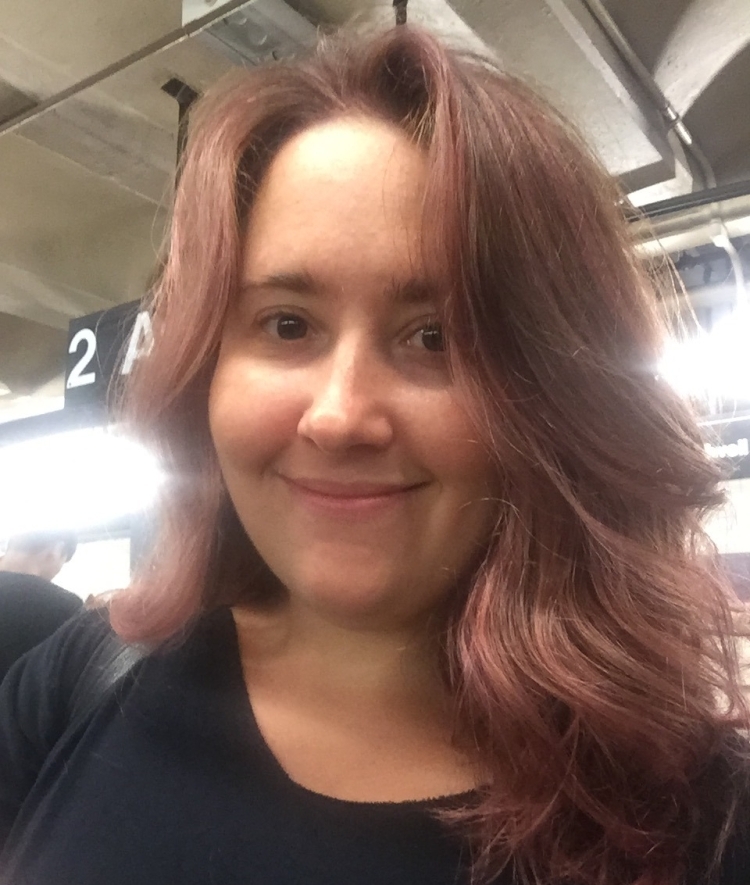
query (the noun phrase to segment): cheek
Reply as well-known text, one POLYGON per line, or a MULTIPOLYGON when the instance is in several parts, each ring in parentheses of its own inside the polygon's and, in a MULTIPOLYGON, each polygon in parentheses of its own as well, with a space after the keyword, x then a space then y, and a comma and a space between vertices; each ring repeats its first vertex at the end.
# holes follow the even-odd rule
POLYGON ((283 373, 266 371, 229 359, 219 362, 212 381, 209 396, 209 420, 211 433, 220 461, 230 464, 263 463, 295 437, 302 406, 299 400, 299 387, 290 383, 283 373))
POLYGON ((446 416, 450 425, 447 429, 450 435, 445 439, 441 451, 442 463, 445 475, 451 483, 455 524, 456 554, 462 558, 475 556, 477 544, 483 545, 490 535, 497 520, 501 484, 495 464, 475 427, 461 406, 455 404, 453 410, 447 410, 446 416))
POLYGON ((448 395, 440 407, 431 409, 431 419, 420 422, 422 429, 422 448, 430 453, 434 473, 446 486, 450 486, 457 494, 473 500, 496 488, 495 471, 488 453, 466 411, 454 397, 448 395))

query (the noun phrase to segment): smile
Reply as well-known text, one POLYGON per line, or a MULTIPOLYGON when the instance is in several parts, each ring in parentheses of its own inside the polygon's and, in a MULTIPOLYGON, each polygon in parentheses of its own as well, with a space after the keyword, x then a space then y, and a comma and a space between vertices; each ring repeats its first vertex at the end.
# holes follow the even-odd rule
POLYGON ((353 516, 359 514, 363 516, 372 515, 400 507, 418 490, 425 487, 428 483, 400 484, 361 482, 344 483, 335 481, 301 478, 292 478, 282 475, 281 477, 292 492, 296 499, 305 506, 323 513, 353 516))

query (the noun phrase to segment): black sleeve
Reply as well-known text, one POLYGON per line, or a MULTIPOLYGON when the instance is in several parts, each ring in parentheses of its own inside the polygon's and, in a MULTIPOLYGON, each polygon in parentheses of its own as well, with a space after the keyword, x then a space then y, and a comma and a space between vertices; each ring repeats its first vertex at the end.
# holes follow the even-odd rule
POLYGON ((87 662, 110 629, 104 610, 84 611, 66 623, 51 636, 16 662, 11 668, 0 685, 0 851, 3 846, 23 802, 34 783, 48 754, 67 726, 70 698, 77 681, 87 662))

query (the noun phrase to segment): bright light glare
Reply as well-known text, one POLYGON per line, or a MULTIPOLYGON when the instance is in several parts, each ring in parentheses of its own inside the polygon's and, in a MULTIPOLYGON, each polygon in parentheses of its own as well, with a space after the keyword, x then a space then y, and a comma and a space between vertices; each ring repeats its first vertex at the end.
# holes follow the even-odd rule
POLYGON ((140 446, 104 428, 85 428, 6 446, 0 449, 0 537, 20 532, 50 529, 81 529, 100 525, 147 508, 153 501, 164 478, 154 458, 140 446))
POLYGON ((668 342, 658 371, 681 395, 728 400, 750 400, 750 309, 742 307, 718 321, 709 333, 703 331, 688 340, 668 342))

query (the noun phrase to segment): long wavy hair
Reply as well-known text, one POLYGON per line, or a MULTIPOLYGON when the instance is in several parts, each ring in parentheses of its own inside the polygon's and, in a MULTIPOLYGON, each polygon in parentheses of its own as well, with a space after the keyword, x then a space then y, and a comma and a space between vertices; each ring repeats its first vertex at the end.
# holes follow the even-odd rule
POLYGON ((165 262, 151 299, 156 347, 135 369, 125 396, 125 415, 142 440, 159 451, 169 476, 154 554, 130 587, 111 602, 112 624, 126 639, 160 641, 178 635, 199 613, 242 600, 263 600, 270 591, 265 567, 239 523, 222 483, 208 428, 207 395, 227 307, 238 287, 244 225, 259 182, 281 144, 307 127, 348 114, 390 121, 423 149, 429 168, 425 207, 425 249, 447 285, 445 324, 454 382, 468 397, 478 429, 494 457, 503 492, 486 557, 466 586, 458 588, 444 631, 444 674, 454 698, 457 730, 480 757, 489 779, 476 801, 447 815, 474 845, 474 873, 487 880, 509 863, 528 881, 618 885, 674 885, 698 848, 708 867, 719 858, 739 792, 731 758, 731 734, 748 719, 739 681, 730 607, 714 552, 700 527, 707 511, 721 501, 718 470, 705 454, 694 416, 655 372, 665 330, 653 284, 635 256, 617 188, 558 114, 514 78, 409 26, 370 37, 328 39, 311 58, 240 72, 203 99, 194 114, 176 196, 165 262))

